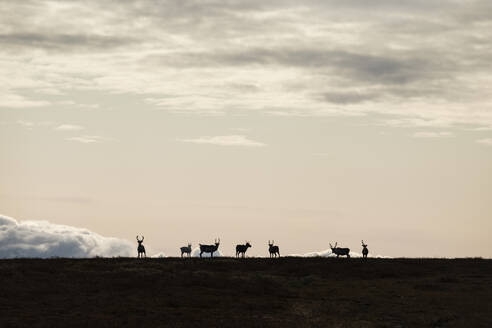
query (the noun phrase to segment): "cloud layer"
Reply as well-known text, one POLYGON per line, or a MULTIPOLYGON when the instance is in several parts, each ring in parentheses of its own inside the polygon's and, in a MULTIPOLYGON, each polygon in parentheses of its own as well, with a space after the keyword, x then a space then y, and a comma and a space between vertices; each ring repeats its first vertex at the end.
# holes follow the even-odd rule
POLYGON ((35 257, 43 258, 56 257, 69 257, 82 258, 100 256, 108 257, 117 256, 135 256, 136 250, 136 246, 129 241, 116 238, 102 236, 86 229, 63 225, 55 224, 45 221, 18 221, 12 218, 0 214, 0 258, 35 257))
POLYGON ((271 115, 296 115, 301 116, 340 115, 344 116, 376 114, 404 118, 409 125, 418 122, 438 127, 468 124, 492 127, 492 96, 488 87, 491 81, 492 3, 486 0, 454 1, 427 0, 407 1, 287 1, 151 1, 26 1, 3 2, 0 6, 0 75, 1 108, 47 107, 51 102, 41 94, 63 95, 79 91, 98 91, 141 96, 142 102, 167 111, 200 114, 222 114, 255 111, 271 115))

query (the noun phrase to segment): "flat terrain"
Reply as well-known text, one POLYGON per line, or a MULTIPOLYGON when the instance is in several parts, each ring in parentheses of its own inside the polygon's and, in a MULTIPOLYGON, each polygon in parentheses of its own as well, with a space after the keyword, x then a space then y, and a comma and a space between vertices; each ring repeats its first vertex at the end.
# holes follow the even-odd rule
POLYGON ((203 259, 135 259, 121 258, 109 259, 97 258, 93 259, 32 259, 0 260, 0 327, 119 327, 128 326, 151 327, 423 327, 492 327, 492 261, 477 259, 374 259, 294 258, 269 259, 249 258, 242 260, 227 258, 203 259))

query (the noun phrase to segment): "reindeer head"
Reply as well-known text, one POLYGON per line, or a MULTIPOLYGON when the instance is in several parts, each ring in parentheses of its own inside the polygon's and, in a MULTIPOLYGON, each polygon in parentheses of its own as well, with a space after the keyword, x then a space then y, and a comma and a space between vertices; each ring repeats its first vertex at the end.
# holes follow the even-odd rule
POLYGON ((144 236, 143 235, 141 240, 139 240, 139 236, 137 234, 136 238, 139 245, 142 244, 143 240, 144 240, 144 236))
POLYGON ((218 246, 219 246, 220 242, 220 238, 216 239, 215 240, 215 245, 218 246))
POLYGON ((272 247, 274 244, 274 240, 270 241, 269 239, 268 243, 269 247, 272 247))
POLYGON ((190 243, 188 243, 188 248, 191 248, 192 244, 190 243))
POLYGON ((337 247, 337 243, 336 241, 335 246, 332 246, 330 242, 329 244, 332 251, 333 252, 337 247))
POLYGON ((365 244, 363 240, 362 239, 362 247, 365 248, 369 245, 365 244))
POLYGON ((247 249, 248 247, 252 247, 253 246, 249 243, 251 242, 246 241, 245 247, 246 245, 247 249))

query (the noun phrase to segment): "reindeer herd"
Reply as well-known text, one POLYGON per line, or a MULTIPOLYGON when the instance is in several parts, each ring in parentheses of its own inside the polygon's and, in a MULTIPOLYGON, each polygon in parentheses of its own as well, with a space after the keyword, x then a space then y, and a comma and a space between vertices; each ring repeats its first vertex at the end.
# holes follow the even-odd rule
MULTIPOLYGON (((201 259, 203 253, 209 253, 212 258, 214 253, 218 250, 220 243, 220 238, 214 240, 214 244, 199 244, 200 254, 199 253, 201 259)), ((350 249, 337 247, 337 241, 334 246, 329 243, 332 253, 338 257, 343 255, 350 259, 350 249)), ((251 243, 247 241, 245 244, 240 244, 236 245, 236 258, 243 257, 244 259, 246 251, 251 247, 252 247, 251 243)), ((280 257, 279 247, 276 245, 274 245, 274 240, 270 241, 269 239, 268 244, 268 249, 270 258, 280 257)), ((146 257, 145 248, 143 244, 144 237, 143 235, 140 241, 138 234, 136 238, 138 243, 137 251, 138 253, 137 258, 146 257)), ((182 259, 185 255, 190 258, 192 250, 191 243, 187 243, 189 244, 180 248, 182 259)), ((362 252, 363 258, 367 258, 369 252, 367 246, 362 239, 362 252)))

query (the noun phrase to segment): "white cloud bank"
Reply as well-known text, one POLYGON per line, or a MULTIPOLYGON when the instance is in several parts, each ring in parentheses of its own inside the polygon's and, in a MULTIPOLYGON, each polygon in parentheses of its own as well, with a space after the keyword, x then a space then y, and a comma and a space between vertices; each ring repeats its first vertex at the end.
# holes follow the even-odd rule
MULTIPOLYGON (((197 247, 192 250, 192 257, 200 257, 200 249, 201 248, 197 247)), ((215 257, 222 257, 223 255, 221 251, 219 250, 218 250, 213 253, 214 258, 215 257)), ((210 253, 204 253, 203 252, 202 257, 210 257, 210 253)))
MULTIPOLYGON (((290 254, 286 256, 297 257, 336 257, 336 255, 332 253, 331 249, 326 249, 326 250, 310 252, 302 254, 290 254)), ((362 256, 362 254, 356 252, 350 251, 350 257, 357 258, 363 257, 362 256)), ((369 251, 368 257, 373 258, 389 258, 388 256, 378 255, 380 254, 375 255, 370 253, 369 251)))
POLYGON ((224 146, 233 146, 256 147, 261 147, 266 145, 260 142, 248 139, 245 135, 228 135, 226 136, 203 136, 198 138, 190 139, 178 139, 178 141, 191 143, 202 144, 210 144, 224 146))
POLYGON ((136 252, 136 245, 126 240, 110 237, 105 237, 86 229, 63 225, 55 224, 45 221, 18 221, 10 217, 0 215, 0 258, 36 257, 34 258, 67 257, 82 258, 100 256, 108 257, 117 256, 135 256, 136 252))

